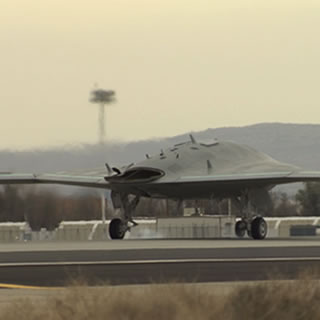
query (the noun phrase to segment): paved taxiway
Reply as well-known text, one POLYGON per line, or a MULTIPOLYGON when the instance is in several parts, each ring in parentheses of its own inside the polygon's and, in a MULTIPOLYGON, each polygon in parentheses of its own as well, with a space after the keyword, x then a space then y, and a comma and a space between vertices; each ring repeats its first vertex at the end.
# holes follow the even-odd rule
POLYGON ((320 268, 320 239, 277 240, 273 238, 261 241, 229 239, 231 240, 127 240, 121 241, 61 243, 56 242, 0 244, 0 283, 47 286, 60 286, 78 278, 85 279, 90 284, 99 284, 105 282, 113 284, 134 284, 172 280, 189 282, 194 281, 200 282, 223 281, 260 280, 271 278, 276 272, 278 278, 289 278, 294 277, 296 273, 307 268, 320 268))

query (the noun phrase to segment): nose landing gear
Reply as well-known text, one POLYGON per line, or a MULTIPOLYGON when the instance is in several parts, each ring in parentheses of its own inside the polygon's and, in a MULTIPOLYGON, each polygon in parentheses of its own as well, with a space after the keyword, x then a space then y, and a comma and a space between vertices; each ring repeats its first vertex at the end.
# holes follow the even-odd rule
POLYGON ((116 219, 112 219, 109 225, 109 235, 111 239, 123 239, 128 228, 127 224, 122 220, 118 218, 114 218, 116 219))
POLYGON ((127 231, 129 231, 131 227, 136 226, 137 224, 132 217, 134 211, 139 202, 140 198, 141 197, 137 196, 130 200, 128 194, 124 194, 114 193, 112 197, 114 207, 117 207, 121 209, 122 215, 123 218, 116 218, 112 219, 109 225, 109 235, 111 239, 123 239, 127 231))

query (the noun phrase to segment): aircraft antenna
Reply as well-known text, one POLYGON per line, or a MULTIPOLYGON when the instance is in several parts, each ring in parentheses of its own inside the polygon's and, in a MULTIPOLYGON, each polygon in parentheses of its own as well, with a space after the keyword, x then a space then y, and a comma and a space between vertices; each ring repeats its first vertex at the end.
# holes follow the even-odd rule
POLYGON ((98 104, 99 106, 98 127, 98 141, 101 145, 105 143, 106 136, 105 121, 105 106, 115 102, 115 91, 111 90, 109 90, 99 89, 97 85, 96 84, 94 90, 91 91, 89 101, 92 103, 98 104))

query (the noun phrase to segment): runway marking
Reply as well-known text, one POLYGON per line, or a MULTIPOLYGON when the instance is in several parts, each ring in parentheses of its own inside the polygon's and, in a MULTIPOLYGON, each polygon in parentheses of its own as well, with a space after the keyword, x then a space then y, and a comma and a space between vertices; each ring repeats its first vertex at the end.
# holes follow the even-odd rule
POLYGON ((193 259, 168 259, 160 260, 162 259, 154 260, 125 260, 103 261, 82 261, 60 262, 38 262, 4 263, 0 263, 0 267, 33 267, 40 266, 38 267, 55 266, 81 266, 104 265, 119 265, 142 264, 163 264, 196 263, 224 263, 247 262, 289 262, 316 261, 320 262, 320 257, 277 257, 275 258, 215 258, 193 259))
POLYGON ((0 290, 3 289, 29 289, 44 290, 51 289, 53 288, 46 287, 32 286, 24 285, 10 284, 4 283, 0 283, 0 290))

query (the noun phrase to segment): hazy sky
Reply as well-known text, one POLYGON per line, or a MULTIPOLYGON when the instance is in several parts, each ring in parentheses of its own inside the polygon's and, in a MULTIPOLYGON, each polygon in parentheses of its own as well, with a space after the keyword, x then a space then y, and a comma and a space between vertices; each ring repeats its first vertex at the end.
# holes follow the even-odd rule
POLYGON ((96 82, 103 88, 116 90, 118 102, 107 110, 107 134, 110 139, 132 140, 174 135, 191 130, 202 130, 209 127, 238 126, 260 122, 281 122, 320 123, 320 1, 268 0, 191 0, 82 0, 1 0, 0 21, 0 117, 0 148, 30 148, 78 142, 96 142, 98 107, 88 102, 89 92, 96 82))

